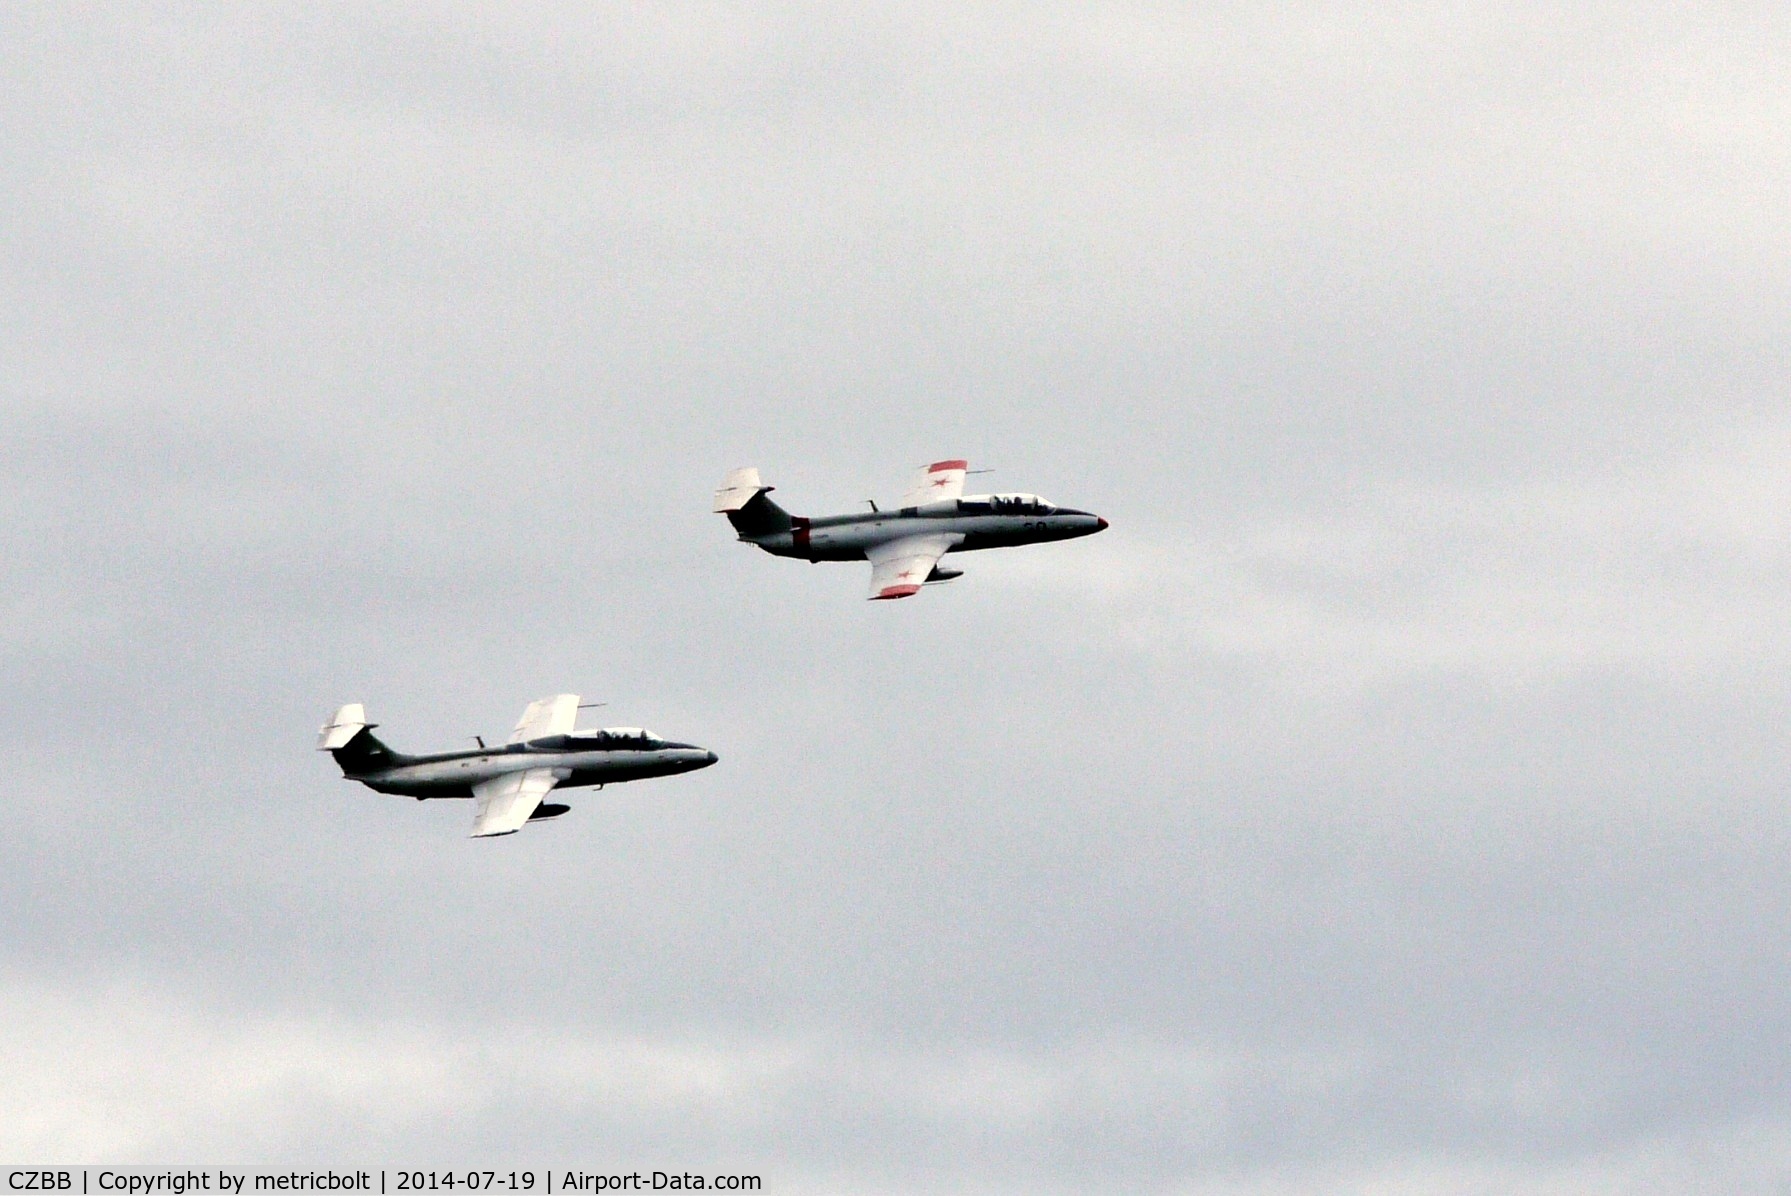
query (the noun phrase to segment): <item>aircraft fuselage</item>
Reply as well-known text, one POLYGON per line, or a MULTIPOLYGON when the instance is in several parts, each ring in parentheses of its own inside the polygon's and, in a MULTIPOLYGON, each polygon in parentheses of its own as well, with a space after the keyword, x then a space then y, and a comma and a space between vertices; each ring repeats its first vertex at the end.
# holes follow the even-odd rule
POLYGON ((946 549, 951 553, 1079 538, 1105 529, 1107 521, 1085 511, 1054 507, 1046 511, 1004 512, 978 509, 984 505, 972 500, 950 500, 925 506, 812 518, 793 516, 791 530, 741 537, 772 554, 814 561, 849 561, 866 559, 867 551, 881 544, 911 536, 936 534, 961 535, 963 540, 946 549))
POLYGON ((607 784, 692 771, 715 763, 716 754, 693 745, 661 742, 651 747, 577 749, 557 748, 539 741, 530 744, 398 758, 391 766, 350 776, 379 792, 426 798, 471 798, 473 785, 510 773, 550 767, 559 777, 556 789, 607 784))

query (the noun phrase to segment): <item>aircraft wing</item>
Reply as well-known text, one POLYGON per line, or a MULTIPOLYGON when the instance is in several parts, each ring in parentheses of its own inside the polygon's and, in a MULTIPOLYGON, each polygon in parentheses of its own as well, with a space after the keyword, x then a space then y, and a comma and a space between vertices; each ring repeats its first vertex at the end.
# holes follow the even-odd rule
POLYGON ((560 694, 531 702, 508 739, 509 744, 525 743, 553 735, 567 735, 574 730, 579 702, 579 694, 560 694))
POLYGON ((890 541, 867 550, 866 555, 873 565, 869 598, 874 599, 894 599, 906 597, 918 592, 940 558, 950 549, 964 539, 961 534, 921 534, 890 541))
POLYGON ((909 491, 899 502, 902 507, 917 506, 936 501, 955 499, 962 495, 968 466, 967 461, 960 459, 937 461, 926 468, 916 479, 909 491))
POLYGON ((471 837, 486 837, 515 833, 526 823, 546 794, 554 788, 558 780, 552 768, 537 768, 502 775, 475 785, 473 791, 477 804, 471 837))

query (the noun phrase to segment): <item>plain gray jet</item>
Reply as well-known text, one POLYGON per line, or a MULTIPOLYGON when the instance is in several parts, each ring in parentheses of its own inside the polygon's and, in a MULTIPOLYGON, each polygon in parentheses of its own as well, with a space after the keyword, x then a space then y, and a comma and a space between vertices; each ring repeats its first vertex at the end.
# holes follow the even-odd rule
POLYGON ((792 515, 766 496, 773 488, 762 483, 756 467, 732 470, 715 494, 713 511, 726 514, 742 542, 752 543, 772 554, 816 562, 826 560, 869 560, 873 566, 869 598, 898 600, 918 592, 923 584, 948 581, 963 573, 938 564, 944 554, 1075 538, 1107 529, 1108 521, 1086 511, 1057 507, 1032 494, 961 495, 968 468, 965 460, 943 460, 926 468, 895 509, 841 515, 811 518, 792 515))
POLYGON ((427 798, 473 798, 477 801, 472 838, 514 833, 529 821, 559 817, 570 807, 541 801, 555 787, 595 786, 701 769, 717 762, 717 754, 694 745, 667 741, 641 728, 574 729, 580 696, 562 694, 532 702, 503 747, 486 748, 481 738, 477 749, 413 756, 396 753, 373 735, 362 704, 343 705, 321 730, 317 749, 331 752, 347 777, 380 792, 427 798))

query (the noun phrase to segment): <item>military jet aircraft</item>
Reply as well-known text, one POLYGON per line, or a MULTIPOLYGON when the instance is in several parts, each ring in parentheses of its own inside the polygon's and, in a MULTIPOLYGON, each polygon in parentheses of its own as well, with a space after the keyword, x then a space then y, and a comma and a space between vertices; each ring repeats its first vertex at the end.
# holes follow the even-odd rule
POLYGON ((570 807, 542 800, 555 787, 595 786, 701 769, 717 762, 717 754, 693 745, 665 740, 640 727, 574 730, 580 696, 564 693, 530 703, 504 746, 487 748, 481 738, 477 749, 412 756, 393 751, 373 735, 362 704, 343 705, 321 730, 317 748, 331 752, 347 777, 380 792, 427 798, 474 798, 476 802, 472 838, 514 833, 528 821, 559 817, 570 807))
POLYGON ((1031 494, 962 495, 968 464, 963 460, 941 460, 925 468, 895 509, 866 512, 813 518, 792 515, 766 496, 773 488, 762 483, 757 468, 735 469, 715 493, 713 511, 726 514, 742 542, 752 543, 773 554, 817 562, 825 560, 870 560, 872 567, 869 599, 900 599, 917 593, 923 584, 950 581, 963 573, 938 564, 944 554, 1087 536, 1110 526, 1106 520, 1088 512, 1055 506, 1031 494))

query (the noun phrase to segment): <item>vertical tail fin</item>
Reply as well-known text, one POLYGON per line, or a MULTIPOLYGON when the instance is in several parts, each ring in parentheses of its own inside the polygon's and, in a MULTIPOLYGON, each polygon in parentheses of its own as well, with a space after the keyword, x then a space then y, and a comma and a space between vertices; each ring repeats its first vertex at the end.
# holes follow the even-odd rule
POLYGON ((370 725, 365 720, 364 704, 354 703, 341 706, 320 730, 317 749, 334 751, 343 748, 363 729, 370 725))
POLYGON ((330 751, 347 776, 355 776, 401 763, 404 759, 371 734, 372 724, 366 722, 363 704, 355 703, 342 706, 320 730, 317 749, 330 751))
POLYGON ((757 469, 753 467, 731 470, 714 496, 713 512, 725 514, 741 538, 751 538, 791 530, 793 522, 789 513, 766 496, 773 488, 762 483, 757 469))
POLYGON ((763 485, 757 467, 746 467, 732 470, 724 479, 721 487, 716 490, 712 510, 717 513, 731 513, 739 510, 760 493, 770 488, 763 485))

